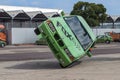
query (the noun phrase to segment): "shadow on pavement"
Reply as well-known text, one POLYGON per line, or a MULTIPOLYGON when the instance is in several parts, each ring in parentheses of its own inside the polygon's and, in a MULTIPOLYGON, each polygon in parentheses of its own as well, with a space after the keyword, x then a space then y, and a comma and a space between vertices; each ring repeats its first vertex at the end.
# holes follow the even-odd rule
POLYGON ((16 65, 9 67, 5 67, 8 69, 61 69, 61 68, 58 62, 56 61, 34 61, 32 62, 28 62, 21 64, 16 65))
MULTIPOLYGON (((33 70, 38 69, 62 69, 64 68, 60 68, 62 67, 60 66, 58 61, 56 60, 54 61, 39 61, 27 62, 20 64, 9 67, 6 67, 6 69, 35 69, 33 70)), ((67 67, 65 68, 64 69, 67 69, 72 67, 81 63, 81 61, 77 61, 67 67)))
POLYGON ((85 61, 89 61, 87 62, 92 61, 96 61, 100 62, 105 61, 120 61, 120 57, 112 57, 114 58, 110 57, 93 57, 91 58, 86 58, 82 60, 85 61))
POLYGON ((55 57, 51 54, 53 53, 47 52, 40 52, 42 53, 38 52, 33 52, 31 53, 20 53, 16 54, 18 53, 12 54, 0 54, 0 61, 14 61, 27 60, 41 59, 50 59, 55 57))
MULTIPOLYGON (((42 69, 62 69, 60 66, 58 61, 56 60, 43 60, 39 61, 33 61, 27 62, 19 63, 10 67, 6 67, 6 69, 27 69, 25 70, 29 69, 27 70, 31 69, 29 70, 42 69)), ((113 61, 120 61, 120 58, 118 57, 112 57, 114 58, 110 57, 99 57, 87 58, 88 57, 81 59, 78 61, 77 61, 73 64, 66 68, 67 69, 77 65, 81 65, 81 61, 80 60, 84 61, 82 63, 86 62, 84 63, 88 62, 87 63, 91 62, 95 62, 93 61, 100 63, 98 62, 110 61, 108 62, 113 61)))

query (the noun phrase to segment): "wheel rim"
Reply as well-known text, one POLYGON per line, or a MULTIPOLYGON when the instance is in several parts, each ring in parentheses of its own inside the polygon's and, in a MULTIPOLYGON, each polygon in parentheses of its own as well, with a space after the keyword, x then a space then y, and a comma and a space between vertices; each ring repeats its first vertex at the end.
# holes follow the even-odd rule
POLYGON ((107 40, 106 43, 110 43, 111 42, 107 40))
POLYGON ((2 47, 6 46, 2 43, 1 46, 2 47))

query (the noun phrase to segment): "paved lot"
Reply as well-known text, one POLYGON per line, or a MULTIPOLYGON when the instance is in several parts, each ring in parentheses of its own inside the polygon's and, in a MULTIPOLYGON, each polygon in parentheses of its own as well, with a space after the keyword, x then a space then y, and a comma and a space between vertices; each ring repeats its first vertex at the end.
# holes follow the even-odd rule
POLYGON ((20 60, 24 60, 39 59, 47 59, 54 58, 54 57, 50 50, 47 46, 43 46, 31 45, 23 45, 19 46, 7 46, 4 48, 0 48, 0 61, 14 61, 18 60, 16 61, 20 60))
POLYGON ((96 45, 97 48, 92 52, 95 54, 92 58, 85 57, 76 63, 78 65, 75 65, 70 68, 63 69, 58 65, 58 61, 54 58, 51 52, 47 46, 32 46, 34 45, 28 46, 7 46, 6 48, 2 49, 0 49, 0 57, 2 54, 3 59, 1 59, 0 64, 0 80, 120 80, 120 52, 118 51, 112 54, 113 53, 107 54, 101 54, 97 52, 100 50, 101 50, 105 52, 108 50, 113 49, 113 50, 115 49, 120 50, 120 46, 119 43, 115 44, 116 43, 113 43, 109 45, 103 44, 96 45), (30 53, 32 55, 27 55, 30 53), (6 59, 9 57, 10 57, 10 59, 6 59), (10 54, 11 55, 13 56, 11 58, 10 54), (34 55, 32 54, 35 53, 34 55), (40 53, 39 55, 37 54, 40 53), (22 55, 25 54, 24 56, 22 55), (95 55, 98 54, 100 55, 95 55), (8 55, 10 56, 6 56, 7 55, 8 55), (18 57, 16 58, 13 57, 18 57), (49 54, 51 55, 48 55, 49 54), (17 56, 14 56, 15 55, 17 56), (28 56, 30 57, 27 57, 28 56))

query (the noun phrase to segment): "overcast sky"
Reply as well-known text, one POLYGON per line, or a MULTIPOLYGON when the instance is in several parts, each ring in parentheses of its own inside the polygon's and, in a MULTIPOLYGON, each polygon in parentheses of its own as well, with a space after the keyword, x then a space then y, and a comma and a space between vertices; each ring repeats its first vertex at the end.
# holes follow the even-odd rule
POLYGON ((72 11, 73 7, 73 5, 79 1, 84 1, 88 2, 97 3, 98 4, 99 3, 104 5, 105 7, 106 9, 107 7, 107 14, 114 15, 120 15, 120 0, 1 0, 0 3, 0 5, 4 5, 17 6, 23 6, 34 7, 45 8, 60 9, 64 10, 64 12, 69 13, 72 11))

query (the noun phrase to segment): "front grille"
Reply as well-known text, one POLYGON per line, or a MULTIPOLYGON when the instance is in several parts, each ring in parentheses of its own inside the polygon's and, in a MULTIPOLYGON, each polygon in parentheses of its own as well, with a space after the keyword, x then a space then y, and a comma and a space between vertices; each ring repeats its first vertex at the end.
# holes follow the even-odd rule
POLYGON ((56 33, 54 36, 54 37, 56 40, 60 40, 60 36, 56 33))
POLYGON ((50 47, 54 53, 58 53, 58 52, 55 48, 53 44, 54 43, 50 43, 52 42, 48 39, 50 38, 47 38, 47 41, 50 47))
POLYGON ((56 33, 54 36, 54 37, 61 48, 62 47, 64 46, 64 44, 59 35, 56 33))

